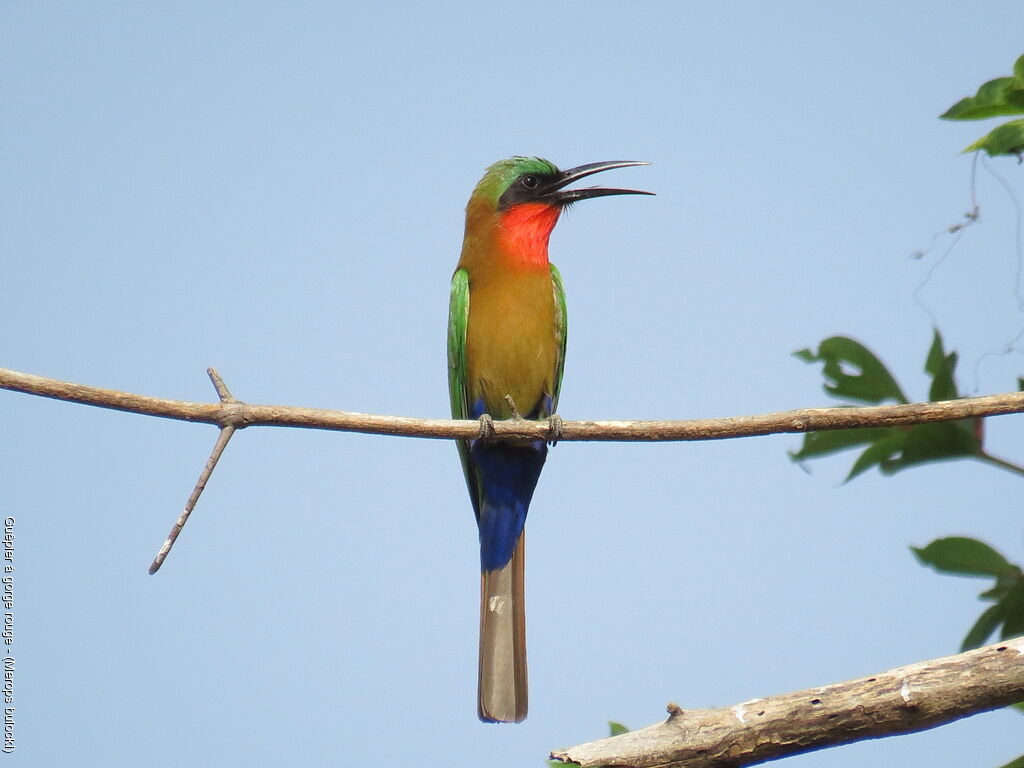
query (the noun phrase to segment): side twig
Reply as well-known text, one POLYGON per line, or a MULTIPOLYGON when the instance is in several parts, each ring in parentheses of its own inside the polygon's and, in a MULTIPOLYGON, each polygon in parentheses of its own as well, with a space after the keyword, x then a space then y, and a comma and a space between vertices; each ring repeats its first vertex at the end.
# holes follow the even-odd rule
MULTIPOLYGON (((148 570, 149 574, 153 575, 160 569, 197 503, 219 459, 235 431, 235 427, 227 423, 222 427, 209 457, 182 511, 148 570)), ((222 403, 236 403, 223 380, 215 369, 211 367, 206 370, 222 403)))
POLYGON ((1017 638, 956 655, 903 666, 871 677, 745 702, 732 707, 684 711, 670 703, 668 720, 630 733, 552 752, 551 758, 584 766, 615 766, 635 768, 710 768, 714 766, 737 767, 866 739, 929 729, 969 715, 1000 708, 1024 700, 1024 638, 1017 638))

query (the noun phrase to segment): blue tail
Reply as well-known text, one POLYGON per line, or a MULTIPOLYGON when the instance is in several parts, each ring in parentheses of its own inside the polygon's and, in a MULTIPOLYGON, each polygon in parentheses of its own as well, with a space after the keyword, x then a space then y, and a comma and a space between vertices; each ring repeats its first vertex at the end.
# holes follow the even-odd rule
POLYGON ((525 445, 505 445, 478 440, 471 446, 470 459, 476 470, 481 495, 478 520, 482 571, 491 571, 501 569, 510 562, 517 542, 524 528, 529 506, 547 455, 547 445, 542 441, 534 441, 525 445))

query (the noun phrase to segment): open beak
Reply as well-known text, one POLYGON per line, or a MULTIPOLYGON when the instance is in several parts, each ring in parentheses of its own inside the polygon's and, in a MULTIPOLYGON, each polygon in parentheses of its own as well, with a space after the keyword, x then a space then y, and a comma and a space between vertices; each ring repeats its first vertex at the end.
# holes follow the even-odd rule
POLYGON ((654 193, 637 190, 617 188, 595 187, 567 190, 563 188, 580 179, 603 171, 625 167, 649 165, 651 163, 638 161, 607 161, 582 165, 561 172, 555 181, 545 191, 545 195, 556 205, 565 206, 580 200, 611 195, 636 194, 653 195, 654 193))

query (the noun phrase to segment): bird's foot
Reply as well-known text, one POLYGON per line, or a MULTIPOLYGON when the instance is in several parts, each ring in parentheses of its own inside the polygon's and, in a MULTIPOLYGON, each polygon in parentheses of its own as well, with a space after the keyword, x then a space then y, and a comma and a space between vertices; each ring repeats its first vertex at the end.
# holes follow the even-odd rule
POLYGON ((479 418, 479 439, 486 441, 490 440, 494 437, 495 433, 493 418, 488 414, 484 413, 479 418))
POLYGON ((510 394, 506 394, 505 399, 509 406, 514 420, 521 420, 522 417, 516 405, 514 400, 510 394))
POLYGON ((548 434, 547 441, 550 446, 554 447, 562 436, 563 424, 562 418, 556 414, 552 414, 548 419, 548 434))

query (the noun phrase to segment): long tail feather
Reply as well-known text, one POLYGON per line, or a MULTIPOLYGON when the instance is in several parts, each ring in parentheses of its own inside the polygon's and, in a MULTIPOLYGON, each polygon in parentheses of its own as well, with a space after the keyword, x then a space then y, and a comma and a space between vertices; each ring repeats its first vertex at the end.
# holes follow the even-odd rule
POLYGON ((501 569, 481 572, 481 589, 478 714, 481 720, 488 722, 519 722, 526 718, 528 708, 524 581, 525 559, 525 531, 519 537, 511 560, 501 569))

